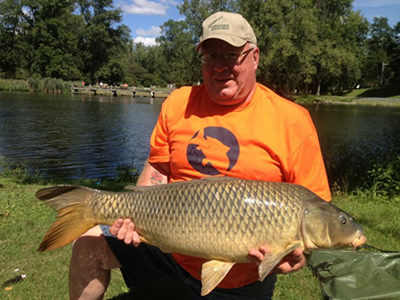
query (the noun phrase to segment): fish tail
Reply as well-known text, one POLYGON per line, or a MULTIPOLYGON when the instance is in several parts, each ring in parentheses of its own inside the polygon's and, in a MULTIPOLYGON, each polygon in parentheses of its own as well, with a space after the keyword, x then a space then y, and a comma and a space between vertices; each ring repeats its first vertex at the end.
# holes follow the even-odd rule
POLYGON ((77 186, 54 186, 56 187, 45 188, 40 190, 36 193, 36 197, 44 202, 44 203, 57 210, 58 214, 58 218, 52 225, 45 235, 37 251, 49 251, 63 246, 71 242, 76 239, 88 230, 98 224, 97 223, 90 210, 87 204, 97 191, 95 190, 77 186))

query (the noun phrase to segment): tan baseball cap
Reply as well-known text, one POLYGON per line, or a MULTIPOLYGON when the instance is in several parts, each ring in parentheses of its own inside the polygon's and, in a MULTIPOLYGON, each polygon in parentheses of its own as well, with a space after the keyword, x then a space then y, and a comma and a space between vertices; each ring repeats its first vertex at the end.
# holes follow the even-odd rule
POLYGON ((219 39, 224 41, 230 44, 235 47, 239 47, 244 45, 245 43, 250 42, 257 44, 257 39, 251 26, 243 16, 237 13, 227 12, 222 11, 213 14, 203 21, 202 26, 202 36, 200 41, 196 48, 198 52, 203 42, 209 39, 219 39))

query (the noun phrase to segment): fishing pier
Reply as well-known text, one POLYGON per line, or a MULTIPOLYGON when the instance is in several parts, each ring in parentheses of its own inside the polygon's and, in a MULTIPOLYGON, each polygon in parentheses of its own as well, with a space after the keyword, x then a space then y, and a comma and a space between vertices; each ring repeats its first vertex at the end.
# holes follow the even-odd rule
POLYGON ((93 95, 99 95, 122 96, 145 97, 158 98, 166 98, 170 94, 170 90, 161 89, 147 88, 130 88, 104 87, 91 86, 85 87, 75 87, 77 86, 71 88, 71 92, 75 94, 86 94, 93 93, 93 95))

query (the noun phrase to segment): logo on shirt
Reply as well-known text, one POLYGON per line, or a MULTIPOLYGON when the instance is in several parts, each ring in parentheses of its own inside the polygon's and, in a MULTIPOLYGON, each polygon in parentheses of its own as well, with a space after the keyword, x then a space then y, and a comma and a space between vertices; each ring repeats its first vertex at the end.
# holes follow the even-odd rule
POLYGON ((192 167, 199 172, 205 175, 218 175, 223 174, 220 172, 229 172, 235 165, 239 155, 239 144, 233 133, 225 128, 219 127, 207 127, 196 132, 191 139, 186 151, 187 159, 192 167))

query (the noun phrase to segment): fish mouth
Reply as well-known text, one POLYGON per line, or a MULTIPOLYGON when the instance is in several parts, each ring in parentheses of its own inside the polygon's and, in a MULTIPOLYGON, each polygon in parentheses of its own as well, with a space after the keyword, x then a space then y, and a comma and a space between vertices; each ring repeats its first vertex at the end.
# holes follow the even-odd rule
POLYGON ((354 250, 356 250, 357 247, 363 245, 366 241, 366 236, 365 238, 364 234, 360 233, 359 236, 354 239, 351 244, 352 245, 354 250))

